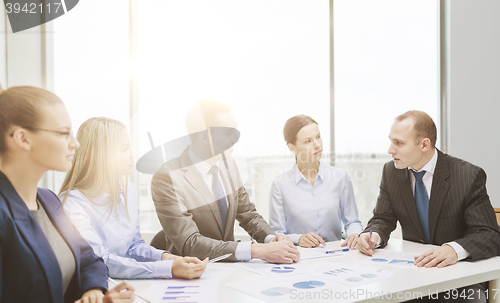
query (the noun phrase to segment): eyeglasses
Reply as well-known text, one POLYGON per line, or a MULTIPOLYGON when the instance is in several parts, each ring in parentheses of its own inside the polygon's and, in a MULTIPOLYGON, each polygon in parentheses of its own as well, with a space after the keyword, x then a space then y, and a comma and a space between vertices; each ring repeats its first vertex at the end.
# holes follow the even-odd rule
MULTIPOLYGON (((50 132, 59 134, 66 137, 67 140, 69 141, 72 136, 73 138, 73 131, 66 132, 60 131, 50 130, 38 128, 27 128, 25 129, 33 130, 37 130, 50 132)), ((13 137, 14 133, 13 133, 9 135, 12 137, 13 137)))

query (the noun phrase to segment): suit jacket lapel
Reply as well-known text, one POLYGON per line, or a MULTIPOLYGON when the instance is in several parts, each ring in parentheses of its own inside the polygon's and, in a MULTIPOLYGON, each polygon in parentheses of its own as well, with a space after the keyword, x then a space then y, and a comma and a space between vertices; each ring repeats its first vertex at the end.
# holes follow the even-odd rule
POLYGON ((410 218, 414 225, 416 230, 420 233, 421 237, 424 238, 424 235, 420 220, 419 219, 416 204, 411 186, 411 180, 409 174, 411 173, 408 169, 404 169, 400 175, 399 182, 400 182, 399 186, 401 190, 400 193, 400 198, 403 202, 408 213, 410 218))
POLYGON ((0 187, 5 198, 6 203, 8 204, 18 231, 42 268, 51 292, 52 299, 56 302, 59 297, 63 294, 63 288, 62 275, 59 269, 59 265, 54 253, 45 235, 24 202, 15 190, 10 182, 4 174, 0 172, 0 187))
POLYGON ((201 175, 197 169, 189 158, 188 149, 186 149, 183 153, 180 158, 181 164, 181 169, 184 170, 184 177, 191 185, 203 198, 210 209, 212 213, 215 218, 221 233, 224 237, 224 232, 222 228, 222 223, 219 210, 215 200, 215 196, 209 189, 203 179, 201 175))
POLYGON ((448 193, 450 185, 447 180, 450 175, 446 155, 436 149, 438 153, 438 158, 435 169, 433 179, 430 198, 429 203, 429 228, 431 243, 434 237, 436 225, 438 220, 441 209, 444 203, 446 197, 448 193))

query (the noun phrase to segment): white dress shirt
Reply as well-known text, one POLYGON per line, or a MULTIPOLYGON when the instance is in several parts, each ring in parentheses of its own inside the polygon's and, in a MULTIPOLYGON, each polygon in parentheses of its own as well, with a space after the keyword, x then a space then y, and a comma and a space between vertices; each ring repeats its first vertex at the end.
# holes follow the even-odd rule
POLYGON ((286 233, 296 245, 302 235, 311 232, 316 233, 326 241, 332 241, 341 240, 342 224, 345 228, 347 236, 361 233, 363 229, 359 217, 351 181, 346 171, 340 168, 325 165, 320 162, 317 175, 313 186, 303 175, 295 164, 292 169, 278 176, 273 182, 270 197, 270 224, 277 233, 286 233))
MULTIPOLYGON (((104 194, 90 201, 84 194, 77 190, 71 190, 64 206, 64 210, 83 237, 93 249, 95 254, 103 259, 109 269, 110 277, 125 279, 133 279, 172 278, 172 260, 161 261, 161 256, 165 251, 156 249, 145 243, 140 234, 139 210, 138 205, 137 193, 133 184, 129 182, 127 190, 127 203, 128 217, 125 208, 123 193, 120 197, 120 210, 115 209, 110 213, 108 201, 110 195, 104 194)), ((66 191, 59 196, 63 202, 66 191)))
MULTIPOLYGON (((209 164, 203 161, 192 152, 191 148, 189 148, 188 153, 191 160, 196 168, 200 173, 205 183, 212 194, 213 194, 212 184, 213 180, 213 175, 208 171, 212 168, 209 164)), ((252 241, 239 242, 235 251, 235 258, 240 261, 247 261, 251 260, 251 247, 252 241)), ((223 162, 218 160, 216 166, 218 167, 219 175, 219 180, 222 185, 226 197, 227 195, 227 191, 224 184, 220 178, 220 173, 221 167, 225 167, 223 162)), ((275 236, 273 235, 267 235, 264 242, 267 243, 275 236)), ((233 224, 233 222, 226 222, 226 224, 233 224)), ((229 203, 228 199, 226 203, 229 203)), ((228 207, 229 210, 229 204, 228 207)))
MULTIPOLYGON (((434 154, 430 161, 421 169, 417 171, 410 167, 407 168, 417 172, 426 171, 422 179, 425 188, 430 201, 432 185, 434 173, 436 167, 438 156, 437 150, 434 148, 434 154)), ((453 241, 454 242, 447 242, 442 245, 448 245, 452 247, 455 251, 458 257, 458 260, 462 260, 468 257, 469 253, 458 243, 453 241)), ((415 184, 416 180, 414 174, 410 173, 413 195, 415 195, 415 184)))

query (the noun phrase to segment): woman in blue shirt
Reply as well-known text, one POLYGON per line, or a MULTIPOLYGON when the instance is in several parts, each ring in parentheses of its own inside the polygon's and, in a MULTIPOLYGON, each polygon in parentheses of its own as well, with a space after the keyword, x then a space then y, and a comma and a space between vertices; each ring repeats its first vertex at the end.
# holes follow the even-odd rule
POLYGON ((60 196, 65 210, 81 234, 92 247, 97 255, 102 257, 109 269, 110 277, 131 279, 146 278, 170 278, 174 277, 190 279, 200 277, 205 270, 208 260, 201 261, 194 257, 179 257, 162 250, 157 249, 145 243, 140 234, 138 197, 134 185, 128 181, 128 176, 133 172, 134 164, 129 137, 124 124, 113 119, 100 117, 90 119, 83 123, 77 132, 77 138, 80 142, 80 148, 76 151, 72 168, 68 173, 62 186, 60 196))
POLYGON ((270 224, 277 233, 286 233, 295 244, 304 247, 314 247, 325 244, 325 241, 341 240, 343 222, 347 239, 341 244, 350 248, 356 248, 358 234, 364 230, 358 218, 358 214, 351 182, 347 173, 344 169, 328 166, 320 162, 323 146, 321 137, 317 122, 310 117, 303 115, 297 115, 287 120, 283 132, 288 148, 295 154, 296 162, 292 169, 278 176, 273 182, 270 197, 270 224))
POLYGON ((101 258, 94 255, 92 249, 74 229, 69 219, 64 212, 56 195, 48 189, 36 188, 44 173, 50 170, 69 171, 75 150, 79 147, 79 143, 72 134, 70 117, 62 101, 55 95, 45 90, 33 87, 11 87, 3 92, 0 86, 0 302, 44 303, 83 302, 134 302, 133 286, 125 282, 106 292, 108 274, 106 266, 101 258))

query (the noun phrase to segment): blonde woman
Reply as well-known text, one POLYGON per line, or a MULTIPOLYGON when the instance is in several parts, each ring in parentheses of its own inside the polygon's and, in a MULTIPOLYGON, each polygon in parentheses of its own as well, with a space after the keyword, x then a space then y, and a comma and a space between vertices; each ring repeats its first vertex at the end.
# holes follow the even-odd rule
POLYGON ((77 137, 80 143, 80 149, 76 151, 73 161, 73 165, 66 177, 62 186, 60 196, 65 210, 82 235, 92 247, 97 255, 103 258, 109 269, 110 277, 131 279, 148 278, 170 278, 174 277, 190 279, 200 277, 205 270, 208 260, 201 261, 194 257, 179 257, 162 250, 158 250, 147 244, 142 240, 139 230, 139 219, 138 198, 134 185, 128 181, 128 176, 132 173, 134 165, 129 136, 124 124, 113 119, 100 117, 90 119, 84 122, 78 130, 77 137))
POLYGON ((62 101, 55 95, 43 89, 25 86, 8 88, 5 92, 0 88, 0 302, 51 302, 55 303, 72 302, 134 302, 134 288, 126 282, 106 292, 108 275, 106 266, 101 258, 94 256, 92 249, 74 229, 64 211, 57 196, 51 191, 37 187, 42 175, 49 170, 66 171, 70 169, 73 156, 80 143, 72 135, 70 118, 62 101))

